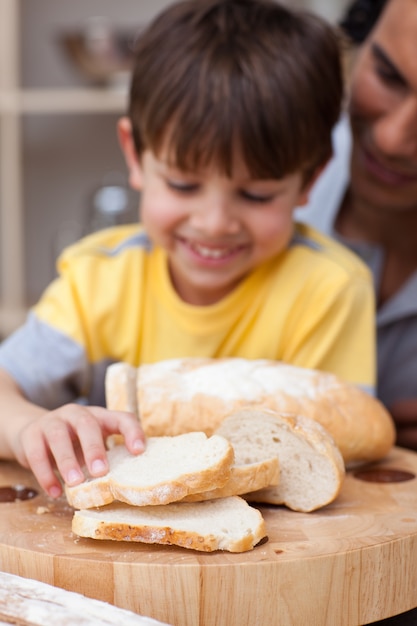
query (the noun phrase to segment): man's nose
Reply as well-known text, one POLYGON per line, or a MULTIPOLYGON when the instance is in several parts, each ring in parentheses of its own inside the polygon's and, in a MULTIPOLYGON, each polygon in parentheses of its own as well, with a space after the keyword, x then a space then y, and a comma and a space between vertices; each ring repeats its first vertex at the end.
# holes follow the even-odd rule
POLYGON ((374 129, 374 141, 380 152, 391 158, 413 159, 417 163, 417 96, 413 95, 397 104, 389 113, 386 113, 375 122, 374 129))

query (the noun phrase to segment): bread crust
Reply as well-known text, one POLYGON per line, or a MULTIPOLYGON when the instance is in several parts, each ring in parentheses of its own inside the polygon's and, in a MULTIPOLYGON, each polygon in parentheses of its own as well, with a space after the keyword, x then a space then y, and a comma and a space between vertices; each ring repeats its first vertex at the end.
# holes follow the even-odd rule
POLYGON ((155 506, 180 500, 189 494, 204 491, 214 486, 221 487, 229 480, 234 459, 233 446, 226 440, 219 436, 206 437, 204 433, 189 433, 176 437, 165 437, 149 438, 145 452, 137 456, 130 455, 124 446, 116 446, 108 451, 109 471, 105 476, 90 479, 74 486, 65 486, 66 497, 70 505, 78 509, 85 509, 107 505, 116 500, 137 506, 155 506), (144 480, 143 473, 164 463, 168 470, 144 480), (183 467, 175 466, 179 455, 185 459, 190 458, 190 462, 183 467), (201 455, 202 462, 194 460, 201 455))
POLYGON ((249 492, 256 491, 273 485, 277 485, 279 481, 279 463, 277 457, 272 457, 264 460, 243 465, 232 465, 230 477, 223 487, 219 487, 214 489, 189 495, 182 499, 183 502, 194 502, 245 494, 249 492))
POLYGON ((107 540, 148 543, 153 544, 173 545, 205 552, 224 550, 231 552, 243 552, 253 549, 266 535, 265 523, 260 512, 247 504, 241 497, 234 497, 195 503, 177 503, 165 505, 161 507, 145 507, 137 509, 137 517, 135 521, 135 508, 114 505, 93 511, 75 511, 72 523, 72 531, 79 536, 102 540, 107 540), (197 514, 211 526, 211 531, 198 530, 198 524, 194 530, 189 524, 187 528, 181 527, 181 518, 197 514), (239 526, 239 530, 233 529, 233 523, 230 519, 230 509, 234 509, 233 515, 239 526), (245 520, 245 531, 241 530, 240 523, 241 519, 245 520), (152 513, 157 513, 161 510, 160 522, 152 513), (222 532, 221 527, 228 524, 228 532, 222 532), (125 511, 129 519, 122 519, 125 511), (148 512, 151 517, 146 519, 148 512))
POLYGON ((112 365, 106 370, 105 383, 105 391, 106 405, 110 410, 131 412, 138 415, 136 384, 137 374, 137 369, 127 363, 119 362, 112 365))
POLYGON ((246 409, 234 413, 227 417, 216 432, 229 439, 235 449, 246 447, 251 443, 259 451, 266 450, 270 455, 274 449, 281 469, 279 484, 243 495, 248 501, 286 506, 295 511, 310 512, 323 507, 336 499, 340 492, 345 475, 345 466, 341 455, 330 434, 316 421, 306 417, 279 413, 266 409, 246 409))
POLYGON ((149 436, 164 434, 176 434, 193 430, 201 430, 210 435, 216 430, 226 415, 242 408, 266 408, 282 413, 288 413, 310 417, 324 426, 333 437, 346 463, 377 460, 384 457, 395 443, 395 430, 393 420, 380 401, 353 385, 346 383, 330 373, 296 367, 279 362, 264 360, 185 358, 164 361, 150 365, 143 365, 138 368, 137 388, 140 417, 145 433, 149 436))

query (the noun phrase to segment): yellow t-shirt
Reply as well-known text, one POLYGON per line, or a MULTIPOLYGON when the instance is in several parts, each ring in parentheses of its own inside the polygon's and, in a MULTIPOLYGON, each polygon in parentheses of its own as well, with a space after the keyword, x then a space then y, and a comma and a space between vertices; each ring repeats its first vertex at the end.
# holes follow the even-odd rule
MULTIPOLYGON (((50 373, 45 359, 43 379, 57 377, 91 397, 91 388, 100 389, 105 368, 111 361, 126 361, 135 366, 164 359, 187 356, 262 358, 281 360, 298 366, 325 370, 372 390, 375 382, 375 332, 373 288, 368 270, 358 258, 342 246, 304 225, 296 225, 290 248, 251 272, 229 295, 211 306, 196 306, 185 303, 179 298, 170 281, 165 251, 152 246, 140 226, 130 225, 102 231, 86 238, 65 251, 58 263, 59 277, 51 284, 34 310, 31 330, 22 335, 33 351, 41 351, 42 341, 33 339, 36 333, 41 333, 45 344, 56 349, 60 360, 51 357, 50 373), (65 358, 68 362, 68 373, 64 363, 65 358)), ((36 384, 23 373, 18 381, 29 396, 39 401, 35 391, 36 384)), ((0 367, 5 364, 0 352, 0 367)), ((11 367, 14 377, 20 377, 11 367)))

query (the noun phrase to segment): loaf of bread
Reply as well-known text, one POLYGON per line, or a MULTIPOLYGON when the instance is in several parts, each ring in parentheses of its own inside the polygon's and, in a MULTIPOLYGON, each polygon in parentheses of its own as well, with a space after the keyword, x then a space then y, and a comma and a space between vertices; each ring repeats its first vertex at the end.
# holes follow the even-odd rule
POLYGON ((265 454, 269 456, 275 455, 278 459, 280 468, 279 484, 243 495, 248 501, 284 505, 295 511, 308 512, 318 509, 334 501, 340 492, 345 474, 343 458, 329 433, 318 422, 303 416, 285 415, 266 409, 244 409, 227 416, 216 432, 227 439, 232 443, 235 453, 243 457, 260 458, 265 454))
POLYGON ((64 486, 68 503, 75 508, 84 509, 106 505, 116 500, 137 506, 165 504, 179 500, 189 494, 223 486, 229 479, 234 458, 232 445, 224 438, 217 435, 208 438, 203 432, 192 432, 171 437, 152 437, 148 439, 145 451, 137 456, 131 455, 123 444, 108 450, 109 471, 106 475, 89 479, 75 486, 64 486))
POLYGON ((205 431, 209 436, 217 429, 225 416, 241 408, 268 408, 278 412, 309 417, 320 423, 332 436, 344 459, 345 463, 376 460, 385 456, 393 445, 395 438, 395 429, 391 417, 379 401, 355 386, 344 382, 332 374, 293 366, 268 360, 184 358, 168 360, 141 366, 137 370, 126 364, 119 363, 108 367, 106 379, 106 398, 108 407, 132 410, 133 385, 136 379, 137 404, 135 408, 139 415, 145 432, 149 436, 172 435, 195 430, 205 431), (125 396, 130 398, 130 407, 122 405, 121 401, 125 396))
POLYGON ((198 503, 175 503, 162 506, 133 507, 116 503, 97 510, 75 511, 72 526, 73 532, 82 537, 98 539, 174 545, 206 552, 221 550, 233 552, 242 552, 250 550, 266 537, 265 523, 260 512, 237 495, 198 503))
POLYGON ((165 626, 162 622, 114 606, 108 603, 89 598, 78 593, 72 592, 38 581, 6 573, 0 571, 0 624, 13 624, 19 626, 152 626, 165 626))

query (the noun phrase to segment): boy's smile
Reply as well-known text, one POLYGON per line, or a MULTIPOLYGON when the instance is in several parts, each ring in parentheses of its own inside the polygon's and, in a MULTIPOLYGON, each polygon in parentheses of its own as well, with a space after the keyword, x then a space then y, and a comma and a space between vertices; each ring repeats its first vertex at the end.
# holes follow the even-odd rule
POLYGON ((211 305, 229 294, 246 275, 259 265, 285 250, 292 236, 294 207, 304 203, 306 199, 306 191, 303 187, 301 173, 291 174, 279 180, 255 180, 251 178, 245 165, 237 157, 231 178, 219 172, 212 165, 199 172, 184 172, 169 164, 164 154, 158 157, 148 149, 144 151, 140 164, 136 163, 136 173, 131 180, 141 192, 141 221, 152 241, 167 251, 172 282, 179 296, 186 302, 196 305, 211 305))
POLYGON ((190 241, 182 237, 177 237, 179 244, 183 245, 190 250, 190 253, 194 255, 196 262, 206 263, 215 264, 213 263, 221 264, 224 260, 228 260, 234 255, 239 253, 239 251, 245 246, 235 246, 231 247, 229 246, 217 247, 194 241, 190 241))

